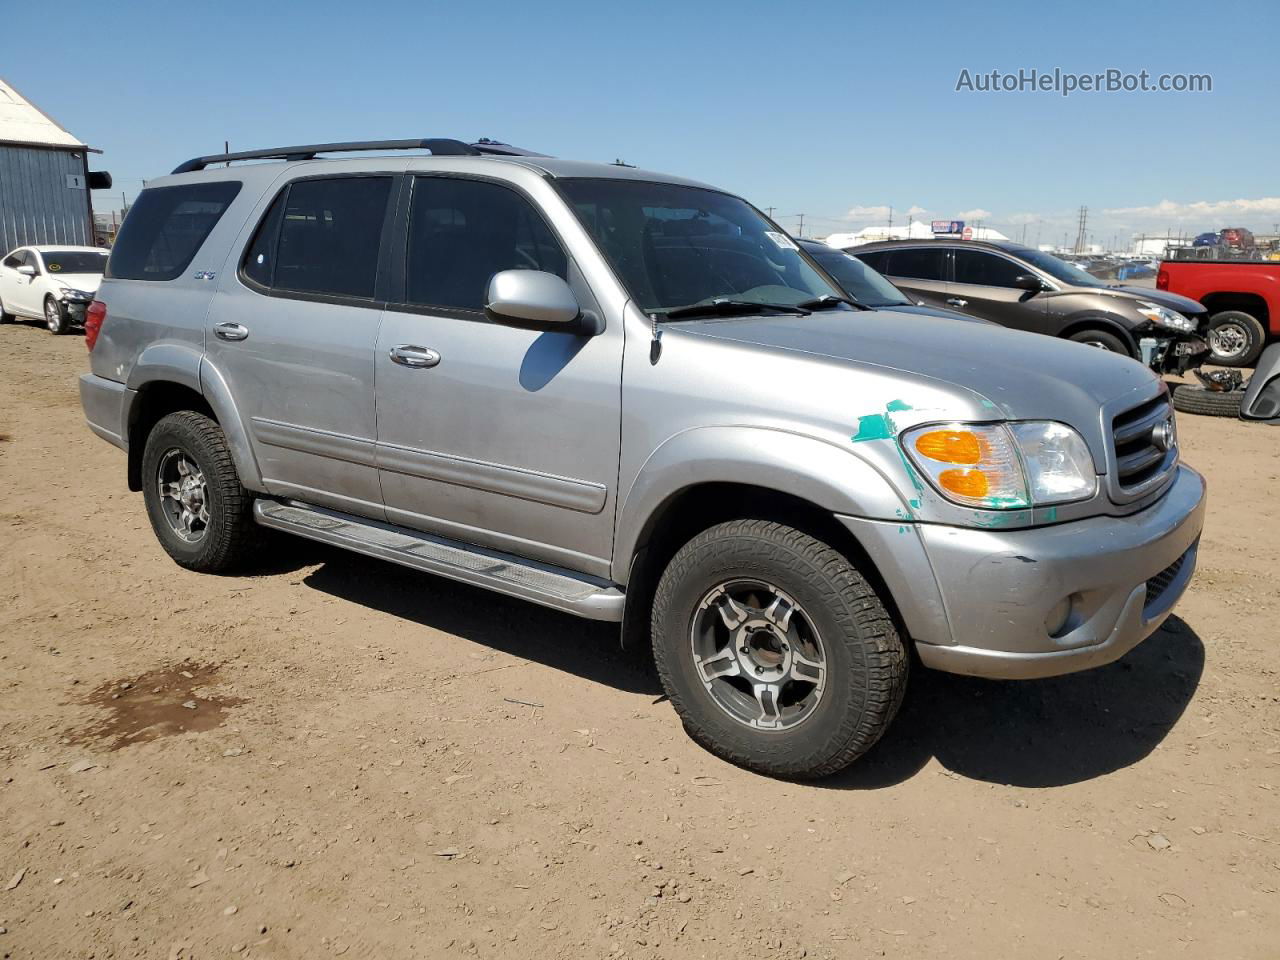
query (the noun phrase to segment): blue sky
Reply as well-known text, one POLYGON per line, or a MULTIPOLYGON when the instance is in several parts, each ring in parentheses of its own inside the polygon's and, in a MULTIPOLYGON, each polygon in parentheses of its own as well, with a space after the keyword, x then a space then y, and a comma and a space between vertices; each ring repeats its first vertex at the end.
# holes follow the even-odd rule
POLYGON ((99 160, 131 199, 141 183, 195 154, 289 143, 420 136, 493 137, 561 156, 630 163, 702 179, 743 194, 794 231, 804 211, 807 234, 821 234, 894 219, 968 216, 1029 240, 1059 241, 1085 203, 1096 240, 1135 231, 1202 230, 1238 224, 1269 231, 1280 218, 1274 44, 1280 33, 1280 2, 1113 4, 779 2, 478 3, 227 0, 197 5, 145 0, 60 0, 54 12, 39 3, 5 3, 3 77, 74 133, 105 152, 99 160), (1105 70, 1212 74, 1212 93, 957 93, 959 73, 1056 68, 1081 74, 1105 70))

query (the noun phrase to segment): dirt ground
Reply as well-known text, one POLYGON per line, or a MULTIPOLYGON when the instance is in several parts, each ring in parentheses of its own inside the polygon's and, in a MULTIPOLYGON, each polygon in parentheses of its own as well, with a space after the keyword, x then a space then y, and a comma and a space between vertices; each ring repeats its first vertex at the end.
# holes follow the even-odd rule
POLYGON ((619 650, 616 630, 299 541, 255 575, 226 578, 185 573, 154 541, 139 496, 126 491, 123 454, 88 433, 79 410, 75 376, 88 366, 80 337, 54 338, 37 326, 0 326, 0 958, 115 958, 758 957, 1280 958, 1280 705, 1278 429, 1183 416, 1184 457, 1209 476, 1210 505, 1197 579, 1167 626, 1120 662, 1083 675, 1014 685, 916 672, 903 714, 874 752, 840 776, 811 786, 777 782, 727 766, 692 744, 639 658, 619 650))

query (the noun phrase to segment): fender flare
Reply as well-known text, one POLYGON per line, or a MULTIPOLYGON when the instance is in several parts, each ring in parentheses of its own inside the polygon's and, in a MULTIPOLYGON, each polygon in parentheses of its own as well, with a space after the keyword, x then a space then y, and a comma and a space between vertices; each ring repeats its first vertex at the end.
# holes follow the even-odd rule
POLYGON ((693 428, 668 438, 650 454, 621 500, 616 528, 612 575, 615 582, 626 583, 633 557, 647 537, 653 519, 674 497, 691 488, 712 482, 753 485, 794 495, 836 515, 895 520, 908 516, 908 503, 881 471, 855 453, 832 442, 774 428, 755 426, 710 426, 693 428))

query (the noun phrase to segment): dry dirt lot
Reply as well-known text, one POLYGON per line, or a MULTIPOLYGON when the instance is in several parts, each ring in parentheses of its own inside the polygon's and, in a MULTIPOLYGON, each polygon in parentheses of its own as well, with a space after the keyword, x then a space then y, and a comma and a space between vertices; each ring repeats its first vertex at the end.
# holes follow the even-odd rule
POLYGON ((1280 429, 1183 417, 1185 458, 1209 475, 1211 502, 1197 580, 1167 627, 1120 662, 1084 675, 1011 685, 916 672, 904 713, 874 752, 838 778, 809 786, 777 782, 722 764, 687 739, 652 675, 617 643, 617 631, 299 541, 254 575, 226 578, 186 573, 168 560, 152 537, 139 496, 125 490, 124 456, 83 427, 74 378, 87 364, 80 337, 53 338, 36 326, 1 327, 0 344, 0 957, 75 958, 800 957, 1280 957, 1280 669, 1277 477, 1280 429))

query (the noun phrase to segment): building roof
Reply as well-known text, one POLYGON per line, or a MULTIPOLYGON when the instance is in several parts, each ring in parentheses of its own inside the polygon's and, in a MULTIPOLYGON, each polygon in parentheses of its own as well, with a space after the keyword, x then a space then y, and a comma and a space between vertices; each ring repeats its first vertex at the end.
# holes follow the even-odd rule
POLYGON ((0 143, 9 143, 87 149, 84 144, 28 100, 0 77, 0 143))

